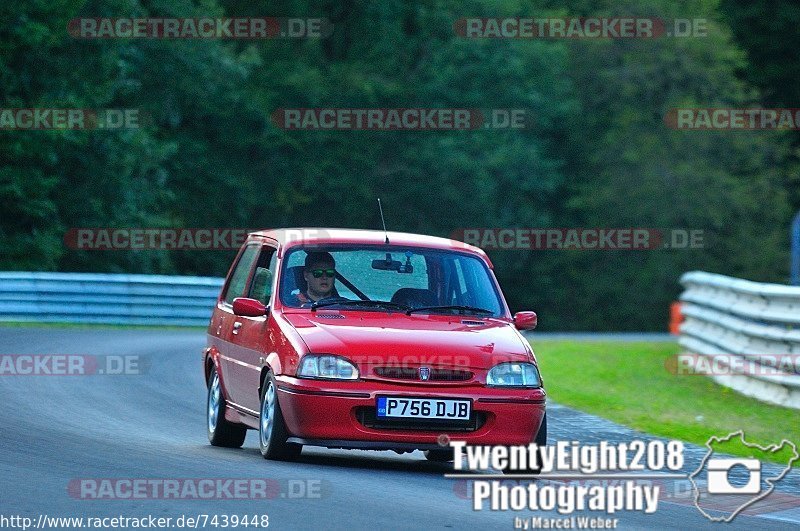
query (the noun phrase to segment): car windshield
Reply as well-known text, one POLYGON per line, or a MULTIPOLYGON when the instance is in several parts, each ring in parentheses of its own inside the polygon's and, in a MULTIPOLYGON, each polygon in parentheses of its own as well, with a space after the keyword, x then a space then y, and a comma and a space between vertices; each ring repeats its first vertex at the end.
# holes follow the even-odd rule
POLYGON ((362 311, 400 311, 422 308, 418 313, 464 314, 500 317, 503 313, 503 306, 493 278, 485 262, 478 257, 465 253, 443 250, 383 246, 333 247, 294 248, 289 251, 283 264, 280 292, 282 304, 291 307, 326 307, 362 311), (314 261, 306 272, 305 264, 310 252, 314 261), (376 304, 377 300, 390 304, 376 304))

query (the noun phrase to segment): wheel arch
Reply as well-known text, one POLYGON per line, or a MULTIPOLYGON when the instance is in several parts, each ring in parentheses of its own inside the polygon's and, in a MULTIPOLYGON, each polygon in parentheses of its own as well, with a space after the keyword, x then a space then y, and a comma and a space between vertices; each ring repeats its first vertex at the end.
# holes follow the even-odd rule
POLYGON ((265 380, 270 373, 277 375, 282 374, 280 359, 277 352, 272 352, 266 356, 265 362, 261 369, 259 380, 259 385, 257 390, 259 399, 260 400, 264 383, 265 380))

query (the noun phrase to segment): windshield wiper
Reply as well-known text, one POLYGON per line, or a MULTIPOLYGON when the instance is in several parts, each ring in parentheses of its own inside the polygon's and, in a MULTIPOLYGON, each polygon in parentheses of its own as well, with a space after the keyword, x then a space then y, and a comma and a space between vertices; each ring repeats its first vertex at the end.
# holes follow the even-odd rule
POLYGON ((437 310, 457 310, 463 313, 472 313, 494 315, 493 311, 481 308, 461 305, 445 305, 441 306, 428 306, 411 308, 406 311, 406 315, 411 315, 411 313, 420 311, 437 310))
POLYGON ((371 300, 339 300, 316 302, 311 305, 311 309, 312 311, 318 308, 329 306, 342 305, 362 305, 403 310, 410 310, 410 307, 406 305, 387 301, 371 300))

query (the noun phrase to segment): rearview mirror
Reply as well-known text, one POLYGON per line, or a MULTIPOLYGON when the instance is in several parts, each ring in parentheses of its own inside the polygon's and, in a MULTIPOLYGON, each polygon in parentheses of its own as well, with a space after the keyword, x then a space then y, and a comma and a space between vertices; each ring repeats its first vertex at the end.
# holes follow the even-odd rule
POLYGON ((378 259, 372 261, 372 269, 390 271, 399 271, 402 266, 402 262, 395 260, 388 260, 378 259))
POLYGON ((383 260, 379 259, 373 260, 371 265, 372 269, 388 271, 395 271, 399 273, 413 273, 414 268, 410 262, 410 253, 407 253, 406 263, 404 265, 401 261, 393 260, 390 253, 386 253, 386 259, 383 260))
POLYGON ((249 317, 258 317, 266 315, 266 307, 262 302, 250 298, 240 297, 233 300, 233 311, 235 315, 249 317))
POLYGON ((535 329, 538 323, 538 317, 536 313, 532 311, 521 311, 514 314, 513 318, 514 322, 516 328, 520 330, 530 330, 535 329))

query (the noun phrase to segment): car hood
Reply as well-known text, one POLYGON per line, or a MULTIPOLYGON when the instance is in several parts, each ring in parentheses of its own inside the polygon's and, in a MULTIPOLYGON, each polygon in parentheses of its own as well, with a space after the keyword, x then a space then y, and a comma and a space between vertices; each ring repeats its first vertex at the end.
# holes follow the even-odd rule
POLYGON ((301 337, 311 352, 336 354, 347 357, 361 367, 378 365, 413 367, 424 366, 487 369, 502 361, 535 361, 530 345, 509 321, 471 317, 415 314, 407 317, 404 313, 319 311, 314 313, 289 313, 284 316, 301 337))

